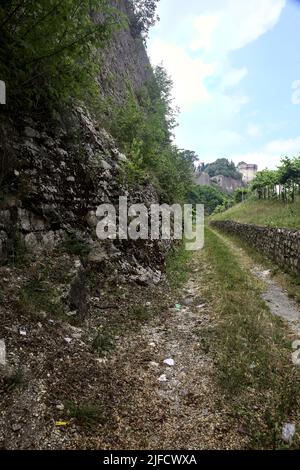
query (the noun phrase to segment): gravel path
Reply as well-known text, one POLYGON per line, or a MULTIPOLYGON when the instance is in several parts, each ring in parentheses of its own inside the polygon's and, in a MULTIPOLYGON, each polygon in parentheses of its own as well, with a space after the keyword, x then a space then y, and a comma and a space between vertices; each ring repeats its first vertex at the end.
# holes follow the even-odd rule
POLYGON ((300 311, 299 306, 293 299, 289 298, 288 293, 271 278, 271 274, 269 270, 264 270, 259 266, 255 266, 252 270, 252 272, 255 276, 264 281, 266 285, 266 290, 261 297, 267 302, 272 313, 280 317, 289 323, 294 332, 300 334, 300 311))
MULTIPOLYGON (((210 306, 201 299, 202 282, 205 274, 197 268, 198 260, 196 255, 191 267, 191 277, 181 293, 182 297, 165 311, 143 326, 141 331, 126 339, 107 365, 118 377, 120 392, 114 412, 115 427, 108 422, 100 434, 77 444, 81 447, 108 449, 228 449, 244 448, 246 437, 239 430, 239 424, 233 419, 224 399, 217 390, 213 378, 214 363, 209 353, 203 350, 203 339, 207 341, 207 328, 213 326, 214 318, 210 306), (122 370, 120 379, 120 365, 122 370)), ((213 353, 213 344, 208 347, 213 353)), ((159 301, 159 297, 153 301, 159 301)))

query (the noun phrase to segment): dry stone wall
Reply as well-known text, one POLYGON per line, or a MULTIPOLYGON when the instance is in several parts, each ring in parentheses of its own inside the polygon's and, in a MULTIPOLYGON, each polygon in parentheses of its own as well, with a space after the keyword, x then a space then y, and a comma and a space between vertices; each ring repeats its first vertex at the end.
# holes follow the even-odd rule
POLYGON ((287 271, 294 274, 299 275, 300 273, 300 231, 283 228, 275 228, 259 226, 251 224, 246 224, 228 220, 224 221, 216 221, 210 222, 213 226, 227 233, 238 236, 251 246, 255 247, 258 251, 265 255, 287 271))

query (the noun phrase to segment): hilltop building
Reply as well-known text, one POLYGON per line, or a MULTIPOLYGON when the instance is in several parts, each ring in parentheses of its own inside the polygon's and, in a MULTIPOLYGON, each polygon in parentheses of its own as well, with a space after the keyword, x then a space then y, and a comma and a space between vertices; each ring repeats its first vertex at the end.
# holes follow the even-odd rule
POLYGON ((242 174, 243 178, 242 178, 244 183, 247 184, 249 184, 255 177, 258 170, 258 166, 255 164, 248 164, 244 162, 240 162, 237 166, 238 171, 242 174))

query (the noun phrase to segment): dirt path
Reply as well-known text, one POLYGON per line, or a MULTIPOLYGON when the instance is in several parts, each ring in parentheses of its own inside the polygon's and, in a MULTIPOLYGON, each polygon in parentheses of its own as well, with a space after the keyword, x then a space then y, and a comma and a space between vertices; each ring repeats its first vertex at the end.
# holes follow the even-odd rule
POLYGON ((288 294, 271 276, 271 271, 266 269, 262 266, 257 264, 248 256, 244 250, 236 245, 229 239, 217 231, 213 230, 213 232, 227 244, 238 257, 242 265, 251 270, 252 274, 263 282, 264 286, 264 290, 262 297, 267 303, 272 313, 280 317, 287 322, 295 333, 300 334, 300 309, 299 304, 288 296, 288 294))
POLYGON ((223 397, 219 394, 213 381, 213 361, 209 353, 204 351, 202 342, 205 337, 207 327, 213 323, 214 316, 209 305, 202 300, 202 285, 205 273, 197 268, 199 261, 196 256, 191 265, 192 273, 188 282, 182 291, 182 298, 177 300, 189 305, 175 305, 143 326, 138 334, 134 334, 123 343, 107 366, 117 372, 122 364, 122 372, 118 379, 122 395, 118 399, 113 418, 115 425, 107 424, 98 435, 78 443, 80 447, 127 449, 232 449, 244 447, 244 437, 239 431, 239 423, 234 421, 223 397), (129 385, 124 388, 124 381, 129 385), (163 362, 168 359, 169 365, 163 362))
POLYGON ((264 282, 266 286, 266 289, 262 296, 263 299, 267 302, 272 313, 278 316, 287 321, 295 333, 300 334, 300 310, 298 304, 292 299, 288 295, 286 291, 280 286, 271 278, 271 274, 269 270, 265 270, 260 266, 255 266, 252 270, 253 274, 264 282))

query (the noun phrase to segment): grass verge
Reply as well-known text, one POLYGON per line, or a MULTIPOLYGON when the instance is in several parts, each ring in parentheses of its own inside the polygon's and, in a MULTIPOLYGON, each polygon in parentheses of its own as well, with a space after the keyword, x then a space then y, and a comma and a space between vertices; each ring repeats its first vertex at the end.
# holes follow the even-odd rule
POLYGON ((273 227, 284 227, 294 229, 300 229, 300 197, 293 203, 285 203, 281 201, 273 200, 266 200, 250 199, 242 203, 236 205, 224 212, 211 217, 212 220, 232 220, 243 223, 250 223, 258 225, 273 227))
MULTIPOLYGON (((214 349, 218 382, 226 397, 231 403, 236 417, 245 429, 249 436, 251 448, 266 449, 275 449, 288 447, 281 439, 281 430, 284 423, 298 421, 297 410, 300 400, 300 389, 299 385, 300 369, 291 362, 291 340, 283 323, 279 318, 272 316, 261 296, 261 284, 249 272, 241 267, 231 249, 211 230, 207 228, 205 249, 202 254, 211 267, 207 275, 208 280, 207 293, 215 309, 217 320, 211 339, 214 349)), ((295 436, 292 446, 299 447, 299 435, 295 436)))
POLYGON ((177 247, 173 248, 169 255, 167 259, 166 266, 166 274, 170 284, 172 288, 177 289, 181 287, 187 280, 190 272, 189 267, 189 261, 193 252, 189 251, 185 249, 185 241, 183 240, 177 247))

